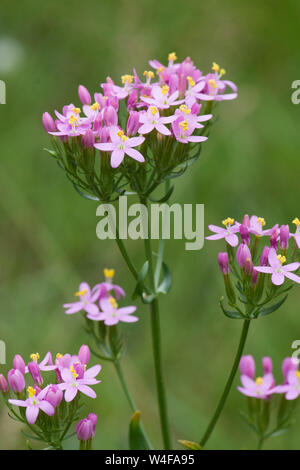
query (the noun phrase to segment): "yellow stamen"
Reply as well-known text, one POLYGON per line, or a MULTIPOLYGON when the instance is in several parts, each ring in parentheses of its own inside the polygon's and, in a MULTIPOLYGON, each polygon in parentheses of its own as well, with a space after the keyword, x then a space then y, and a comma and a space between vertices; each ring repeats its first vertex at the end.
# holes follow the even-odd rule
POLYGON ((116 301, 112 296, 111 298, 110 296, 109 301, 114 309, 118 308, 118 305, 116 301))
POLYGON ((146 69, 143 73, 143 75, 147 77, 148 79, 152 79, 154 76, 154 75, 153 71, 146 71, 146 69))
POLYGON ((149 108, 152 115, 154 116, 158 111, 157 107, 153 106, 149 106, 151 107, 149 108))
POLYGON ((296 376, 299 380, 300 378, 300 371, 296 370, 298 371, 295 371, 296 376))
POLYGON ((72 367, 71 365, 70 370, 70 371, 75 379, 79 376, 78 375, 75 370, 73 365, 72 367))
POLYGON ((262 377, 257 377, 255 381, 258 386, 261 386, 263 382, 263 381, 262 377))
POLYGON ((298 217, 297 217, 291 222, 294 224, 299 227, 300 227, 300 221, 298 217))
POLYGON ((81 113, 81 109, 79 108, 73 108, 72 111, 76 114, 80 114, 81 113))
POLYGON ((262 227, 265 226, 266 223, 264 218, 260 217, 257 218, 257 223, 260 223, 262 227))
POLYGON ((123 84, 131 84, 133 82, 134 78, 134 76, 132 75, 126 74, 121 76, 121 80, 123 84))
POLYGON ((170 53, 169 53, 168 57, 168 61, 176 61, 177 59, 176 53, 174 52, 170 53))
POLYGON ((30 385, 27 389, 28 397, 30 398, 36 395, 36 390, 31 386, 30 385))
POLYGON ((128 139, 127 135, 126 137, 123 130, 119 130, 117 133, 117 134, 121 139, 123 142, 127 140, 128 140, 128 139))
POLYGON ((188 129, 188 123, 185 119, 184 121, 179 122, 179 127, 180 127, 185 131, 189 130, 188 129))
POLYGON ((212 70, 215 72, 219 72, 220 68, 220 66, 215 62, 213 62, 212 65, 212 70))
POLYGON ((85 288, 80 291, 78 291, 73 295, 78 296, 82 296, 86 294, 87 294, 88 291, 87 288, 85 288))
POLYGON ((179 107, 180 111, 181 111, 187 115, 190 114, 191 111, 192 110, 185 105, 182 105, 179 107))
POLYGON ((217 87, 217 85, 214 79, 210 79, 208 82, 211 87, 212 85, 212 88, 216 89, 217 87))
POLYGON ((61 353, 57 353, 56 356, 57 359, 59 359, 63 358, 63 355, 61 353))
POLYGON ((78 120, 79 119, 78 116, 71 115, 69 119, 69 124, 73 125, 74 123, 75 125, 78 120))
POLYGON ((192 78, 191 76, 187 76, 187 79, 189 83, 190 87, 194 87, 195 86, 195 82, 192 78))
POLYGON ((162 74, 162 73, 165 69, 165 67, 163 66, 161 66, 157 68, 157 73, 158 75, 162 74))
POLYGON ((113 279, 112 278, 114 277, 115 271, 116 270, 112 269, 105 268, 104 270, 104 274, 105 278, 113 279))
POLYGON ((234 219, 229 217, 228 218, 222 221, 222 224, 226 226, 227 227, 229 225, 233 225, 234 221, 234 219))
POLYGON ((161 91, 163 95, 167 95, 169 91, 169 87, 166 85, 164 85, 161 90, 161 91))
POLYGON ((33 360, 31 361, 37 362, 40 357, 39 353, 32 353, 30 356, 30 358, 33 360))
POLYGON ((226 71, 223 67, 220 71, 220 77, 226 74, 226 71))
POLYGON ((100 109, 100 104, 97 102, 95 102, 90 108, 94 111, 96 111, 100 109))
POLYGON ((284 264, 286 261, 286 257, 282 255, 278 255, 277 258, 281 263, 282 264, 284 264))

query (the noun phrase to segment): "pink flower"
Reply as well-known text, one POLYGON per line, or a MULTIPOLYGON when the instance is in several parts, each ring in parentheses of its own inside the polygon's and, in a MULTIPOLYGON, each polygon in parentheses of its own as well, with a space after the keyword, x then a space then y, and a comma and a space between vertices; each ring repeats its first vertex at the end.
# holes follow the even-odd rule
MULTIPOLYGON (((34 363, 35 362, 39 367, 39 370, 44 371, 51 371, 55 369, 56 368, 55 365, 53 365, 51 352, 48 352, 45 356, 43 360, 39 363, 40 356, 39 353, 34 353, 30 355, 30 357, 34 363)), ((30 372, 28 366, 26 366, 25 370, 25 374, 26 373, 30 372)))
POLYGON ((8 373, 8 381, 10 386, 15 393, 22 393, 26 386, 25 381, 24 375, 17 369, 11 369, 8 373))
POLYGON ((143 95, 142 100, 148 104, 155 106, 160 109, 167 109, 171 106, 174 106, 183 103, 183 100, 177 100, 179 93, 180 92, 176 91, 169 96, 169 88, 167 85, 163 85, 162 87, 158 85, 154 85, 152 89, 152 97, 149 98, 144 96, 143 95))
POLYGON ((198 106, 197 113, 193 112, 196 107, 195 105, 191 108, 183 104, 175 111, 175 115, 182 118, 187 121, 189 128, 193 129, 193 130, 197 128, 201 128, 205 127, 200 123, 210 120, 212 118, 212 114, 202 115, 198 115, 199 111, 200 111, 201 105, 197 105, 197 103, 194 103, 198 106))
POLYGON ((190 125, 188 121, 184 118, 184 117, 180 116, 172 123, 172 129, 176 139, 180 142, 183 143, 194 142, 194 143, 206 141, 208 137, 200 136, 194 136, 190 135, 194 132, 195 128, 194 125, 190 125))
POLYGON ((40 410, 41 410, 48 415, 51 416, 54 414, 55 410, 54 408, 48 401, 44 400, 44 394, 45 394, 44 390, 37 394, 36 390, 32 387, 28 387, 28 398, 25 400, 18 400, 10 399, 9 402, 10 404, 21 407, 26 407, 26 418, 29 424, 34 424, 36 421, 40 410))
POLYGON ((138 321, 138 317, 130 315, 136 311, 136 306, 131 306, 120 308, 119 309, 116 300, 112 297, 108 297, 110 298, 105 297, 105 298, 100 299, 100 306, 101 310, 99 314, 95 315, 86 315, 89 319, 97 321, 104 321, 105 324, 109 326, 117 324, 120 321, 129 323, 138 321))
POLYGON ((55 408, 60 405, 61 402, 63 397, 63 392, 59 389, 58 385, 54 384, 54 385, 51 384, 44 388, 43 390, 43 395, 46 401, 48 402, 55 408))
POLYGON ((92 413, 88 415, 88 417, 81 420, 77 423, 76 428, 77 438, 80 440, 86 441, 93 438, 95 434, 95 430, 97 422, 97 415, 96 415, 92 413))
POLYGON ((7 382, 4 376, 2 375, 4 374, 0 374, 0 391, 5 394, 9 392, 9 387, 7 382))
POLYGON ((84 371, 82 378, 80 379, 74 363, 69 369, 65 368, 62 369, 61 372, 62 383, 58 384, 58 386, 60 389, 65 391, 65 401, 70 402, 74 399, 79 391, 84 394, 92 398, 96 398, 96 394, 92 388, 88 386, 100 383, 101 382, 95 379, 95 378, 99 373, 102 367, 99 365, 94 366, 84 371))
POLYGON ((264 375, 264 377, 259 377, 254 380, 247 375, 241 375, 241 379, 242 387, 237 387, 240 392, 247 396, 263 399, 274 393, 274 380, 273 376, 271 373, 264 375))
POLYGON ((223 224, 226 228, 219 227, 214 225, 209 225, 208 228, 213 232, 215 232, 215 235, 212 235, 205 238, 208 240, 218 240, 224 238, 228 244, 232 246, 233 247, 237 246, 239 241, 237 236, 236 233, 239 232, 239 228, 240 224, 235 222, 234 219, 228 218, 222 222, 223 224))
POLYGON ((95 288, 97 287, 99 290, 99 299, 100 299, 107 296, 107 294, 113 290, 116 296, 117 300, 121 297, 125 297, 125 292, 119 285, 113 284, 113 278, 115 274, 115 270, 113 269, 109 269, 105 268, 104 270, 105 282, 96 285, 95 288))
POLYGON ((272 274, 271 280, 274 285, 282 285, 286 277, 295 282, 300 283, 300 277, 290 272, 299 269, 300 263, 296 262, 287 265, 283 265, 287 258, 281 255, 277 255, 275 248, 270 248, 269 252, 268 259, 270 265, 269 267, 263 266, 255 266, 254 269, 260 272, 265 273, 272 274))
POLYGON ((91 124, 91 118, 81 117, 80 114, 81 110, 73 105, 72 104, 65 107, 64 114, 60 114, 57 110, 55 113, 58 118, 56 122, 56 128, 59 130, 55 132, 47 132, 52 135, 63 136, 69 136, 73 137, 81 135, 86 133, 86 131, 90 128, 91 124))
POLYGON ((197 99, 202 100, 213 100, 214 98, 208 94, 204 94, 200 92, 205 88, 205 82, 203 79, 196 84, 192 77, 188 76, 187 78, 188 82, 189 83, 188 88, 185 93, 185 102, 188 107, 192 107, 197 101, 197 99))
POLYGON ((297 370, 290 369, 287 375, 287 383, 282 385, 278 385, 275 389, 275 393, 285 393, 285 398, 288 400, 293 400, 297 398, 300 394, 300 372, 297 370))
POLYGON ((261 228, 265 225, 265 221, 264 218, 253 215, 252 217, 251 215, 250 221, 249 232, 257 236, 259 236, 270 235, 272 230, 272 229, 263 230, 263 228, 261 228))
POLYGON ((110 134, 111 142, 105 143, 97 143, 93 146, 101 151, 105 151, 112 152, 111 157, 111 164, 112 168, 117 168, 122 162, 126 154, 137 161, 144 162, 145 160, 143 156, 140 152, 133 148, 139 146, 144 142, 145 138, 141 136, 139 137, 128 138, 124 133, 124 132, 117 127, 110 127, 110 134))
POLYGON ((228 253, 226 252, 220 252, 218 255, 218 262, 220 269, 221 273, 225 275, 229 274, 230 270, 228 260, 228 253))
POLYGON ((99 297, 99 286, 95 286, 91 291, 89 284, 82 282, 79 287, 79 291, 74 294, 81 299, 77 302, 63 304, 63 308, 68 309, 64 312, 67 314, 73 314, 78 312, 82 310, 86 311, 87 313, 96 314, 100 311, 95 303, 99 297))
POLYGON ((255 374, 255 362, 252 355, 245 355, 241 358, 239 366, 241 374, 242 375, 248 376, 251 379, 253 379, 255 374))
POLYGON ((150 106, 146 112, 140 114, 140 122, 143 125, 139 129, 139 134, 145 134, 150 133, 154 128, 160 133, 164 135, 171 135, 170 130, 164 124, 173 122, 176 118, 176 116, 160 117, 159 112, 156 106, 150 106))

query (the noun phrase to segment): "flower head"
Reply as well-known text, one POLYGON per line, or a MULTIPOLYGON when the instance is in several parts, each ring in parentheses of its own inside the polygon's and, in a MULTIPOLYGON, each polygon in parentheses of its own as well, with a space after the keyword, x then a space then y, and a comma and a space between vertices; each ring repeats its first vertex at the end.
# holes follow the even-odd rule
POLYGON ((268 256, 269 266, 256 266, 253 268, 257 271, 264 273, 272 274, 271 280, 274 285, 280 285, 284 283, 285 277, 297 283, 300 283, 300 277, 291 272, 296 271, 299 267, 300 263, 296 262, 285 265, 284 264, 286 260, 285 256, 277 255, 275 248, 270 248, 268 256))

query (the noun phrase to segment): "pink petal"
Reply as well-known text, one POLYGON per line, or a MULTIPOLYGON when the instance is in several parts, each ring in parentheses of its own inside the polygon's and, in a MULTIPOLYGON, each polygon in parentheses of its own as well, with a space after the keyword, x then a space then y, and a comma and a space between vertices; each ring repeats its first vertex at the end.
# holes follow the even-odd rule
POLYGON ((84 394, 92 398, 96 398, 97 395, 96 395, 95 391, 88 386, 86 385, 79 385, 78 389, 84 394))
POLYGON ((84 376, 84 378, 93 378, 97 376, 101 370, 101 365, 96 365, 92 367, 85 371, 84 376))
POLYGON ((26 418, 28 422, 28 423, 33 424, 35 423, 39 413, 39 409, 38 406, 35 406, 31 405, 27 407, 26 412, 26 418))
POLYGON ((139 129, 138 132, 141 134, 146 134, 150 132, 154 129, 154 125, 147 123, 143 124, 139 129))
POLYGON ((300 263, 296 262, 283 266, 282 267, 283 271, 294 271, 298 269, 300 265, 300 263))
POLYGON ((111 143, 97 143, 93 145, 95 146, 94 147, 99 150, 104 151, 113 151, 115 147, 115 144, 111 143))
POLYGON ((104 322, 106 324, 104 325, 111 326, 117 324, 119 321, 120 320, 116 317, 107 317, 104 322))
POLYGON ((253 268, 257 271, 264 273, 273 273, 273 268, 269 267, 266 267, 256 266, 253 268))
POLYGON ((187 139, 191 142, 203 142, 207 140, 208 138, 209 137, 199 136, 191 136, 187 139))
POLYGON ((129 323, 135 322, 139 320, 139 318, 135 316, 131 315, 122 315, 124 316, 120 317, 120 321, 124 322, 129 323))
POLYGON ((284 281, 284 275, 281 273, 273 272, 271 279, 272 283, 275 285, 282 285, 284 281))
POLYGON ((82 306, 83 306, 82 302, 73 302, 75 303, 71 303, 63 304, 63 308, 68 309, 64 312, 67 314, 73 314, 79 312, 81 309, 82 311, 82 306))
POLYGON ((137 161, 142 162, 146 161, 145 160, 142 154, 138 151, 132 148, 127 148, 125 151, 128 156, 129 154, 129 156, 137 161))
POLYGON ((238 238, 237 235, 233 234, 228 234, 230 235, 226 235, 225 238, 226 242, 233 247, 237 246, 239 241, 238 242, 238 238))
POLYGON ((124 307, 117 310, 117 312, 118 316, 127 315, 135 312, 136 311, 136 307, 134 306, 127 306, 129 307, 124 307))
POLYGON ((135 147, 140 145, 144 142, 145 138, 141 136, 137 137, 135 137, 131 138, 126 141, 125 140, 126 146, 131 147, 135 147))
POLYGON ((285 272, 285 276, 291 280, 299 284, 300 284, 300 277, 297 275, 290 272, 285 272))
POLYGON ((277 257, 276 250, 273 248, 272 247, 269 251, 268 259, 270 266, 271 266, 276 269, 276 268, 281 267, 281 263, 279 259, 277 257))
POLYGON ((124 150, 114 150, 111 155, 111 164, 112 168, 117 168, 122 162, 124 158, 125 154, 124 150))
POLYGON ((163 124, 161 123, 157 123, 156 126, 155 126, 158 132, 164 135, 171 135, 171 133, 169 129, 163 124))
POLYGON ((89 304, 88 304, 84 306, 84 310, 88 313, 92 315, 97 315, 99 313, 99 309, 98 309, 97 305, 96 305, 92 303, 91 303, 89 304))
POLYGON ((45 413, 50 416, 52 416, 54 414, 55 410, 53 406, 48 402, 46 400, 39 402, 39 408, 45 413))
POLYGON ((69 387, 65 392, 65 393, 64 397, 66 402, 70 402, 74 399, 77 394, 78 390, 79 387, 69 387))

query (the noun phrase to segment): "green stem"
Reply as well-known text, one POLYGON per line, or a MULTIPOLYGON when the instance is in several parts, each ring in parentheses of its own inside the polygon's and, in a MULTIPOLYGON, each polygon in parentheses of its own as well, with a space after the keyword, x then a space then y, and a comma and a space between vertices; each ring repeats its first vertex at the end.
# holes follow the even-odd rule
MULTIPOLYGON (((124 393, 127 399, 132 412, 134 413, 138 410, 133 399, 128 389, 124 376, 121 366, 120 361, 116 359, 114 362, 114 365, 124 393)), ((153 449, 152 445, 148 437, 144 428, 143 424, 141 423, 140 427, 145 440, 149 449, 153 449)))
POLYGON ((265 439, 264 435, 263 437, 262 435, 259 439, 257 447, 257 450, 261 450, 265 439))
POLYGON ((250 323, 250 320, 246 319, 243 324, 243 328, 241 334, 239 344, 231 371, 225 386, 223 393, 213 416, 200 442, 200 446, 204 447, 213 431, 216 424, 222 411, 229 393, 238 368, 243 351, 247 337, 250 323))
MULTIPOLYGON (((162 369, 162 357, 161 336, 159 312, 159 306, 157 297, 155 296, 151 303, 150 302, 151 320, 152 341, 155 373, 157 392, 160 417, 161 430, 163 438, 164 448, 166 450, 171 449, 171 443, 168 418, 167 403, 165 388, 162 369)), ((154 272, 150 237, 145 239, 145 254, 149 264, 149 272, 150 286, 154 294, 156 296, 155 276, 154 272)), ((148 208, 148 202, 146 198, 141 198, 141 202, 148 208)))

